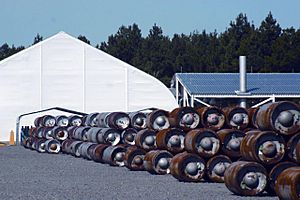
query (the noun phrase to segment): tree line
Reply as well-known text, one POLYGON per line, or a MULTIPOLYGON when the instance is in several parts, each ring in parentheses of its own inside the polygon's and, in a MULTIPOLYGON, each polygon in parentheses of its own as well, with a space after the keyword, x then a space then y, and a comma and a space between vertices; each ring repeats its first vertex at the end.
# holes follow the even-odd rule
MULTIPOLYGON (((229 26, 224 32, 218 33, 216 31, 208 33, 204 29, 202 32, 196 31, 187 34, 175 34, 171 37, 164 35, 162 28, 155 24, 150 30, 147 36, 143 37, 140 29, 136 23, 128 26, 121 26, 116 33, 109 36, 107 41, 97 44, 96 48, 100 49, 154 76, 159 79, 168 86, 173 75, 178 72, 200 72, 204 73, 219 72, 238 72, 238 58, 241 54, 247 56, 247 71, 255 73, 258 72, 300 72, 300 29, 291 28, 282 29, 277 21, 270 12, 258 27, 249 21, 246 14, 240 13, 235 20, 230 22, 229 26)), ((0 48, 0 60, 5 58, 23 49, 23 46, 16 47, 3 44, 0 48)), ((89 44, 91 43, 85 36, 81 35, 77 38, 89 44)), ((33 44, 34 44, 44 39, 38 34, 34 39, 33 44)))

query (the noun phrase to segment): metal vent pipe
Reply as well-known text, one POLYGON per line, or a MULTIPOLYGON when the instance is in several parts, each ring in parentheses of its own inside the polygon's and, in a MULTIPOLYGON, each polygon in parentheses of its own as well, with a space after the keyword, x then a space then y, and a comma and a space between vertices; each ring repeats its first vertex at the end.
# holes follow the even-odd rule
MULTIPOLYGON (((246 67, 246 56, 240 56, 239 59, 240 81, 240 93, 246 93, 247 91, 247 84, 246 67)), ((244 97, 242 100, 241 98, 240 106, 244 108, 246 108, 246 100, 244 97)))
POLYGON ((240 56, 239 59, 240 81, 240 93, 246 93, 247 91, 247 84, 246 69, 246 56, 240 56))

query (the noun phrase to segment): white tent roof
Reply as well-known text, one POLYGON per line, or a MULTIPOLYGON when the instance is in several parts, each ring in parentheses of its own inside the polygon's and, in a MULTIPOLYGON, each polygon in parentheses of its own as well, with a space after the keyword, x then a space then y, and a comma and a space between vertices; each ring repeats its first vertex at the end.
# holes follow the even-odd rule
MULTIPOLYGON (((175 99, 169 90, 157 79, 128 64, 89 45, 63 32, 61 32, 0 62, 0 141, 8 141, 10 130, 15 130, 15 124, 17 116, 24 113, 52 107, 63 107, 69 109, 85 112, 124 111, 133 111, 149 107, 156 107, 168 110, 175 108, 177 104, 175 99)), ((32 123, 32 118, 26 119, 32 123)))

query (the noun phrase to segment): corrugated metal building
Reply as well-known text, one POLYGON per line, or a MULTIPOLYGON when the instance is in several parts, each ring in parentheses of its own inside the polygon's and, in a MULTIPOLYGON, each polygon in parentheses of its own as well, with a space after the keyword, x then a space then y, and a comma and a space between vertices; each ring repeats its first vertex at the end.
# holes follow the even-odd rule
POLYGON ((247 73, 247 92, 243 94, 239 94, 240 84, 240 74, 238 73, 175 73, 176 97, 178 103, 180 100, 180 94, 184 105, 189 105, 194 106, 195 101, 208 106, 210 104, 202 100, 205 99, 222 99, 226 98, 241 99, 265 99, 254 106, 258 106, 269 101, 274 101, 278 98, 291 99, 295 99, 300 98, 300 73, 247 73))

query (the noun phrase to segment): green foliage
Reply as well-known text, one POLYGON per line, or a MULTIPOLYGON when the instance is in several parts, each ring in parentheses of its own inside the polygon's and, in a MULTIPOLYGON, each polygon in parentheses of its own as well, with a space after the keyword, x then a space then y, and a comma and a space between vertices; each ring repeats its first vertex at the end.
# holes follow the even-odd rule
POLYGON ((88 44, 90 44, 90 42, 85 36, 81 35, 80 36, 79 34, 78 39, 88 44))
MULTIPOLYGON (((116 33, 109 36, 107 41, 96 45, 96 48, 100 49, 154 76, 159 79, 168 86, 173 75, 178 72, 199 72, 203 73, 220 72, 238 72, 238 58, 241 54, 247 56, 247 60, 248 72, 300 72, 300 29, 288 28, 282 29, 270 11, 267 16, 261 23, 259 27, 255 27, 254 24, 249 22, 246 14, 240 13, 235 20, 230 22, 228 27, 222 34, 215 31, 211 33, 194 31, 188 35, 182 34, 174 34, 171 38, 163 34, 162 28, 155 24, 149 31, 148 35, 143 37, 137 24, 133 24, 129 26, 121 26, 116 33)), ((3 44, 0 48, 0 60, 5 58, 25 48, 23 47, 16 47, 3 44)), ((34 44, 44 39, 38 33, 34 40, 34 44)), ((91 42, 84 36, 81 35, 77 38, 89 44, 91 42)))
POLYGON ((32 45, 36 44, 44 39, 43 38, 41 35, 40 36, 38 32, 37 35, 35 37, 32 45))

